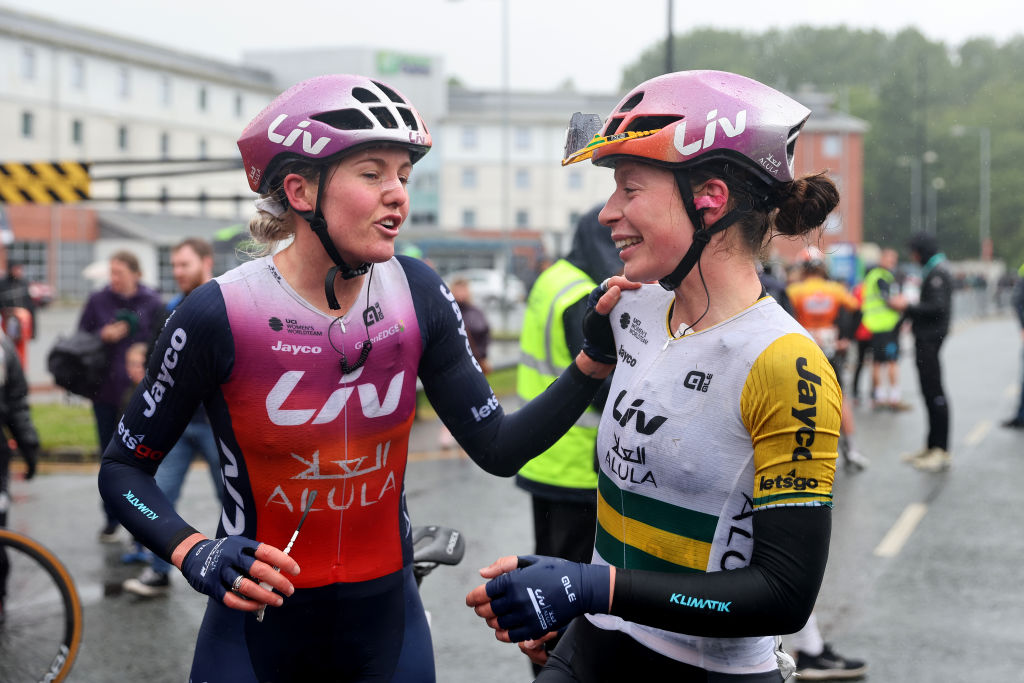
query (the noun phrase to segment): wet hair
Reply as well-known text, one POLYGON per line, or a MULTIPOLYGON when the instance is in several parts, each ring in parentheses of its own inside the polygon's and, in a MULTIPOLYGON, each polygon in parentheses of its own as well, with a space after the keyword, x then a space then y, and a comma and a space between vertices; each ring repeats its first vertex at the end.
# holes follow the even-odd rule
POLYGON ((122 263, 134 274, 141 274, 141 268, 137 256, 131 252, 126 250, 119 250, 111 255, 109 260, 112 261, 116 260, 122 263))
POLYGON ((249 222, 248 229, 253 240, 258 246, 253 256, 262 256, 273 252, 277 243, 294 235, 296 227, 294 210, 290 207, 282 184, 285 176, 293 173, 301 176, 311 183, 317 183, 322 165, 301 161, 294 161, 283 165, 273 186, 275 190, 260 196, 276 202, 285 210, 279 217, 264 209, 259 209, 249 222))
POLYGON ((695 188, 714 177, 722 180, 729 187, 732 206, 745 210, 745 215, 729 228, 738 231, 752 254, 760 255, 767 242, 776 235, 802 236, 820 227, 841 199, 836 185, 824 172, 802 176, 791 181, 768 188, 748 171, 727 162, 710 162, 690 171, 691 182, 695 188))

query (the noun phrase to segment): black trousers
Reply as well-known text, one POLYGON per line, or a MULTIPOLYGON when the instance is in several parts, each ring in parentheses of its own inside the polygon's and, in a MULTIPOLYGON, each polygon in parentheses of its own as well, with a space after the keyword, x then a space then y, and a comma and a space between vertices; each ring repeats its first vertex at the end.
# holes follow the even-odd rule
POLYGON ((939 356, 944 337, 933 339, 915 339, 916 363, 921 391, 926 405, 929 425, 926 446, 930 448, 941 448, 948 451, 949 419, 949 406, 942 382, 942 374, 939 356))
POLYGON ((584 617, 578 617, 570 625, 564 634, 557 649, 549 655, 549 660, 535 683, 619 683, 626 681, 670 681, 677 683, 781 683, 783 679, 778 670, 759 674, 724 674, 712 672, 671 659, 645 647, 629 636, 617 631, 605 631, 594 626, 584 617))

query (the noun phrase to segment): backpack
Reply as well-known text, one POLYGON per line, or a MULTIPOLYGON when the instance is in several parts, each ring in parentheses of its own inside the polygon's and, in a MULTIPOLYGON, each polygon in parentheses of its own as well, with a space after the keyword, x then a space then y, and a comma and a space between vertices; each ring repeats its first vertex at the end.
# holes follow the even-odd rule
POLYGON ((97 334, 79 330, 69 336, 60 336, 48 354, 47 364, 56 384, 70 392, 91 399, 106 379, 108 362, 105 346, 97 334))

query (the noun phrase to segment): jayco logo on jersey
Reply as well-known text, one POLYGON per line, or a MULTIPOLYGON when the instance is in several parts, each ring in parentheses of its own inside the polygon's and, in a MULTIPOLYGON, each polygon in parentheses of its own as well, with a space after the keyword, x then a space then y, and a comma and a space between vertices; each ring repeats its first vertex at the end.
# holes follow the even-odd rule
POLYGON ((301 121, 286 135, 276 132, 276 129, 290 116, 281 113, 271 124, 267 132, 267 136, 270 141, 286 147, 291 147, 301 135, 302 139, 301 146, 304 153, 310 155, 318 155, 332 139, 328 137, 319 137, 314 144, 313 138, 309 131, 305 130, 312 122, 308 120, 301 121))
POLYGON ((688 143, 686 141, 686 120, 684 119, 676 128, 674 138, 674 146, 683 156, 690 156, 702 150, 712 146, 715 142, 719 125, 727 137, 735 137, 744 132, 746 126, 747 110, 740 110, 736 115, 734 124, 724 117, 718 118, 718 110, 714 109, 708 112, 706 116, 707 123, 705 127, 703 137, 688 143))
POLYGON ((636 367, 636 359, 629 353, 625 350, 624 346, 620 346, 618 354, 619 358, 623 363, 627 364, 632 367, 636 367))
POLYGON ((171 372, 178 364, 179 354, 185 347, 187 340, 187 336, 183 328, 178 328, 171 334, 170 347, 165 350, 158 375, 151 387, 143 392, 143 397, 148 406, 142 413, 147 417, 152 417, 155 412, 157 404, 161 402, 167 390, 175 385, 175 381, 171 372))
POLYGON ((795 363, 796 370, 799 377, 797 384, 797 403, 808 407, 799 409, 791 407, 791 415, 803 424, 794 434, 796 445, 792 453, 792 460, 807 460, 813 458, 809 447, 814 443, 816 436, 816 423, 817 389, 822 383, 821 377, 807 369, 808 362, 805 357, 798 357, 795 363))
POLYGON ((694 370, 689 372, 684 379, 683 386, 689 389, 702 392, 707 392, 712 378, 712 373, 705 373, 694 370))
POLYGON ((440 291, 451 304, 454 313, 459 324, 458 330, 460 335, 463 337, 466 351, 474 366, 478 371, 483 372, 482 369, 474 355, 468 339, 468 335, 465 329, 465 325, 462 316, 461 311, 455 298, 443 283, 440 286, 440 291))
POLYGON ((322 353, 323 348, 319 346, 299 345, 291 345, 278 340, 274 346, 270 347, 271 350, 289 353, 293 355, 306 354, 318 354, 322 353))

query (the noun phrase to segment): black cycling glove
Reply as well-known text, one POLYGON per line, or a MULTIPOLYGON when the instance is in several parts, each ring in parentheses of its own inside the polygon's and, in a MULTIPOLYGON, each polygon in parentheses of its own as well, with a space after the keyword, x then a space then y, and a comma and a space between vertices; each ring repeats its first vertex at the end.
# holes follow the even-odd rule
POLYGON ((589 294, 587 302, 587 309, 583 319, 584 342, 581 350, 594 361, 605 364, 615 364, 617 359, 614 337, 608 314, 601 314, 596 311, 596 305, 605 291, 604 285, 599 285, 589 294))

